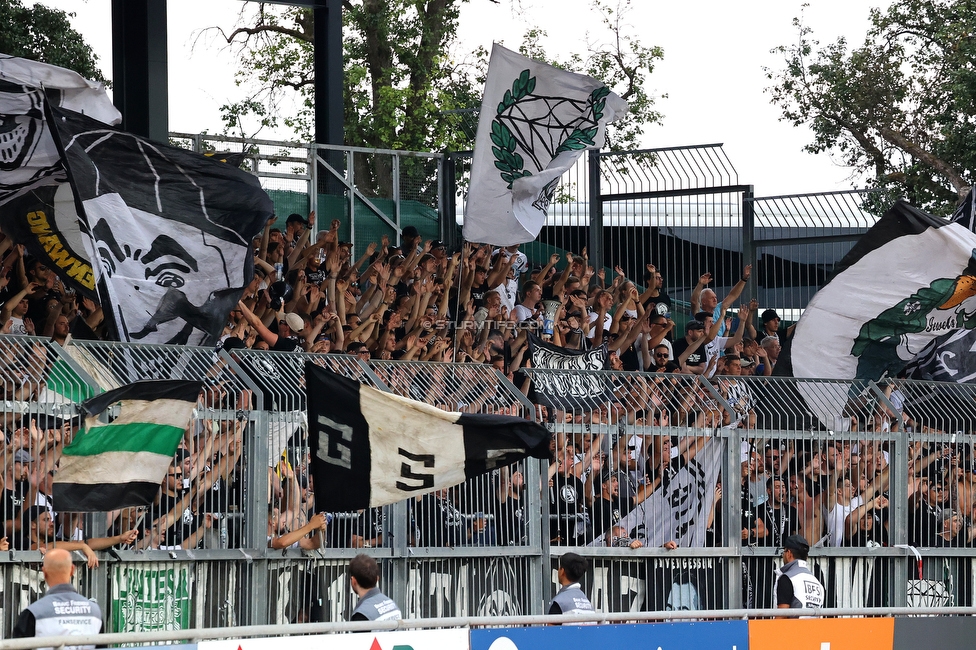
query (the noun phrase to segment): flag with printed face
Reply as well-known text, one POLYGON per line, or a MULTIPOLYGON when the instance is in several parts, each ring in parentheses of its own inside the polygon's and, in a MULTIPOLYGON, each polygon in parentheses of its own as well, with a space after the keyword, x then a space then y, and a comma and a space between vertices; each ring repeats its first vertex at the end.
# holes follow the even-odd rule
POLYGON ((543 226, 561 176, 573 166, 585 149, 600 149, 604 142, 606 125, 626 113, 628 105, 602 82, 584 75, 568 72, 525 57, 495 44, 492 49, 487 79, 480 112, 468 195, 466 200, 463 233, 466 240, 504 246, 534 241, 543 226))
POLYGON ((71 70, 26 59, 0 54, 0 228, 26 247, 29 253, 58 274, 66 285, 92 298, 96 296, 90 257, 83 244, 70 188, 66 184, 66 175, 51 127, 45 116, 45 105, 73 110, 105 124, 118 124, 122 117, 109 98, 102 83, 87 80, 71 70))
POLYGON ((85 402, 82 407, 89 415, 84 427, 64 449, 54 483, 54 498, 58 512, 99 512, 125 507, 151 504, 158 492, 189 422, 202 386, 201 381, 156 380, 136 382, 102 394, 85 402), (116 403, 120 403, 118 416, 106 425, 95 418, 116 403))
POLYGON ((372 388, 307 361, 305 371, 308 411, 309 444, 312 456, 316 507, 322 511, 349 511, 385 505, 457 485, 470 478, 513 463, 526 457, 550 458, 548 431, 538 423, 512 416, 471 414, 443 411, 433 406, 372 388))
POLYGON ((216 159, 126 133, 73 112, 51 109, 49 113, 54 124, 80 217, 92 252, 93 266, 103 305, 110 307, 120 341, 210 346, 216 341, 254 270, 250 242, 273 214, 273 204, 256 177, 216 159))

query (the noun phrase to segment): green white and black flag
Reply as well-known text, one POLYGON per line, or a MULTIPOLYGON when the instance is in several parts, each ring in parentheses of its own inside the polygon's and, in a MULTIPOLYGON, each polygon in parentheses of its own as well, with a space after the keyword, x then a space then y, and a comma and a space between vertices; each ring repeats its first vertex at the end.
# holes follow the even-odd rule
MULTIPOLYGON (((963 328, 941 334, 910 362, 906 368, 906 375, 915 379, 964 383, 976 382, 976 329, 963 328)), ((953 222, 971 231, 976 231, 976 194, 972 189, 953 215, 953 222)))
POLYGON ((466 240, 507 246, 535 240, 546 221, 549 206, 562 175, 574 165, 584 150, 600 148, 604 142, 606 125, 624 115, 628 109, 626 102, 609 90, 605 83, 587 76, 562 70, 528 58, 494 44, 492 50, 476 136, 469 191, 465 206, 463 233, 466 240))
POLYGON ((548 431, 538 423, 512 416, 469 414, 443 411, 435 407, 366 386, 307 361, 305 368, 310 446, 314 479, 316 508, 322 511, 341 512, 385 505, 459 484, 468 479, 527 457, 550 458, 548 431))
MULTIPOLYGON (((939 218, 899 201, 865 234, 835 268, 832 277, 811 300, 797 324, 793 337, 785 344, 773 375, 809 378, 870 381, 895 376, 939 339, 976 328, 976 233, 959 222, 939 218)), ((850 424, 844 413, 851 399, 856 397, 857 389, 841 383, 802 382, 796 388, 823 428, 846 431, 850 424)))
POLYGON ((188 425, 202 386, 201 381, 159 380, 136 382, 102 394, 85 402, 81 407, 90 415, 84 427, 64 450, 54 482, 54 501, 59 512, 80 512, 103 511, 152 503, 157 493, 188 425), (117 402, 121 402, 118 416, 109 424, 99 422, 94 418, 117 402))
POLYGON ((976 327, 976 233, 958 222, 935 217, 899 201, 865 234, 837 266, 831 279, 811 300, 796 326, 788 358, 777 363, 775 374, 809 378, 877 380, 884 376, 894 376, 939 336, 976 327))

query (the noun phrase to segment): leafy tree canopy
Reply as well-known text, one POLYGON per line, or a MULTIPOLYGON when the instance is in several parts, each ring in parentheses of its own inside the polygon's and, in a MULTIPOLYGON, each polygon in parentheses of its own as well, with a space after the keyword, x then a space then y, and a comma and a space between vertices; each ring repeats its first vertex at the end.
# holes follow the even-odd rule
POLYGON ((822 48, 800 17, 793 20, 798 32, 797 43, 772 50, 785 56, 784 68, 766 71, 772 84, 768 89, 786 121, 812 128, 814 140, 804 148, 812 153, 831 152, 858 173, 873 175, 876 184, 936 213, 946 214, 969 191, 976 165, 976 5, 971 0, 897 0, 886 10, 871 10, 869 27, 863 45, 850 49, 843 38, 822 48))
MULTIPOLYGON (((461 0, 344 0, 345 110, 345 142, 351 145, 423 151, 470 149, 474 133, 464 116, 478 107, 487 67, 487 51, 459 53, 456 37, 461 0)), ((226 130, 249 136, 264 127, 288 126, 300 139, 310 139, 313 127, 312 11, 302 8, 259 5, 242 9, 236 29, 220 33, 239 53, 238 84, 253 90, 247 99, 222 107, 226 130)), ((647 123, 661 120, 653 108, 654 98, 643 87, 656 59, 664 56, 660 48, 645 48, 630 34, 622 18, 629 0, 613 9, 594 0, 614 45, 607 47, 589 47, 588 52, 558 63, 544 56, 540 43, 545 34, 540 30, 530 30, 522 49, 525 54, 602 79, 631 103, 631 114, 611 142, 634 147, 647 123)))
POLYGON ((106 82, 97 64, 97 57, 81 35, 71 27, 70 20, 75 14, 37 4, 29 8, 24 7, 21 0, 0 0, 0 53, 34 60, 74 70, 87 79, 106 82))

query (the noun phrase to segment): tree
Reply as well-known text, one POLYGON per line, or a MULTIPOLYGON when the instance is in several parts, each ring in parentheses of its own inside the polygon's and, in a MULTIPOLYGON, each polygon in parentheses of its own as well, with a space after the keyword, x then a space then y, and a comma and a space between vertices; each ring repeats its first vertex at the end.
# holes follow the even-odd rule
POLYGON ((793 19, 799 35, 797 43, 772 50, 785 56, 784 68, 765 71, 772 84, 768 89, 786 121, 811 127, 815 139, 804 148, 812 153, 832 152, 857 173, 873 175, 876 184, 936 213, 950 213, 955 203, 969 192, 976 164, 976 5, 970 0, 896 0, 886 11, 872 10, 864 44, 849 51, 844 38, 821 48, 801 18, 793 19))
POLYGON ((106 82, 97 64, 97 57, 81 35, 71 27, 70 20, 75 14, 37 4, 30 8, 25 8, 20 0, 0 0, 0 47, 0 53, 30 59, 74 70, 87 79, 106 82))
MULTIPOLYGON (((487 66, 487 52, 481 50, 458 56, 455 40, 461 0, 344 0, 345 96, 345 142, 350 145, 424 151, 470 149, 472 130, 457 129, 454 113, 478 107, 487 66)), ((246 136, 245 123, 259 128, 283 124, 303 139, 309 139, 312 129, 312 11, 295 7, 285 9, 261 5, 254 9, 243 9, 237 27, 229 32, 219 30, 226 42, 237 48, 241 62, 237 83, 254 88, 252 94, 242 101, 223 107, 226 128, 246 136)), ((631 103, 631 115, 613 141, 635 146, 647 123, 659 121, 660 115, 653 110, 654 99, 643 86, 655 60, 664 56, 660 48, 646 48, 626 32, 629 26, 622 20, 630 0, 621 1, 615 10, 597 0, 593 2, 612 38, 612 45, 604 47, 590 46, 586 55, 574 55, 564 62, 549 61, 560 67, 586 73, 605 81, 631 103)), ((540 44, 545 32, 530 29, 523 52, 533 57, 547 59, 540 44)))

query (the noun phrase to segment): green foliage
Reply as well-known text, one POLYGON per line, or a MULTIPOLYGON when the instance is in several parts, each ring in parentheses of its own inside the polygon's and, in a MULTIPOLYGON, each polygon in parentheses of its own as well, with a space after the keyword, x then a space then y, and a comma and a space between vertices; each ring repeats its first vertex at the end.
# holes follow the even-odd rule
MULTIPOLYGON (((343 3, 345 78, 344 103, 344 140, 350 145, 409 150, 438 150, 456 148, 450 121, 443 113, 447 110, 467 107, 476 95, 473 63, 451 61, 449 54, 455 36, 460 0, 349 0, 343 3)), ((243 9, 239 27, 223 37, 238 49, 241 59, 236 83, 253 91, 245 100, 221 107, 226 130, 242 136, 253 135, 264 127, 286 126, 300 139, 310 140, 314 129, 313 16, 311 9, 260 5, 243 9)))
MULTIPOLYGON (((460 7, 464 0, 348 0, 344 1, 345 141, 350 145, 426 151, 460 150, 472 147, 474 127, 466 118, 479 105, 487 68, 487 53, 482 47, 469 54, 458 54, 455 40, 460 7)), ((253 91, 245 100, 222 107, 225 130, 246 138, 267 127, 288 126, 299 139, 310 139, 313 130, 312 11, 303 8, 262 5, 242 10, 238 28, 222 34, 239 52, 238 84, 253 91)), ((660 48, 641 46, 624 19, 630 0, 623 0, 614 8, 593 0, 613 46, 590 48, 585 56, 575 55, 562 63, 549 60, 539 44, 545 33, 537 29, 528 31, 522 52, 563 68, 585 73, 604 81, 630 104, 630 113, 607 132, 611 148, 636 148, 647 124, 661 121, 661 115, 653 109, 654 99, 643 86, 663 52, 660 48)), ((519 93, 532 93, 528 75, 510 91, 514 102, 519 93)), ((496 142, 501 152, 514 152, 496 142)), ((579 143, 588 135, 579 133, 579 143)))
POLYGON ((39 4, 26 8, 20 0, 0 0, 0 53, 34 60, 74 70, 87 79, 106 82, 97 65, 97 58, 89 45, 85 43, 81 35, 71 27, 70 20, 75 15, 39 4))
POLYGON ((773 84, 767 89, 788 123, 810 126, 815 137, 804 149, 814 153, 831 152, 856 173, 873 175, 875 185, 936 213, 951 212, 956 201, 970 189, 976 165, 976 5, 969 0, 896 0, 886 11, 872 10, 864 44, 851 50, 843 39, 821 47, 801 18, 793 19, 799 37, 796 44, 774 49, 786 59, 782 69, 765 71, 773 84))

